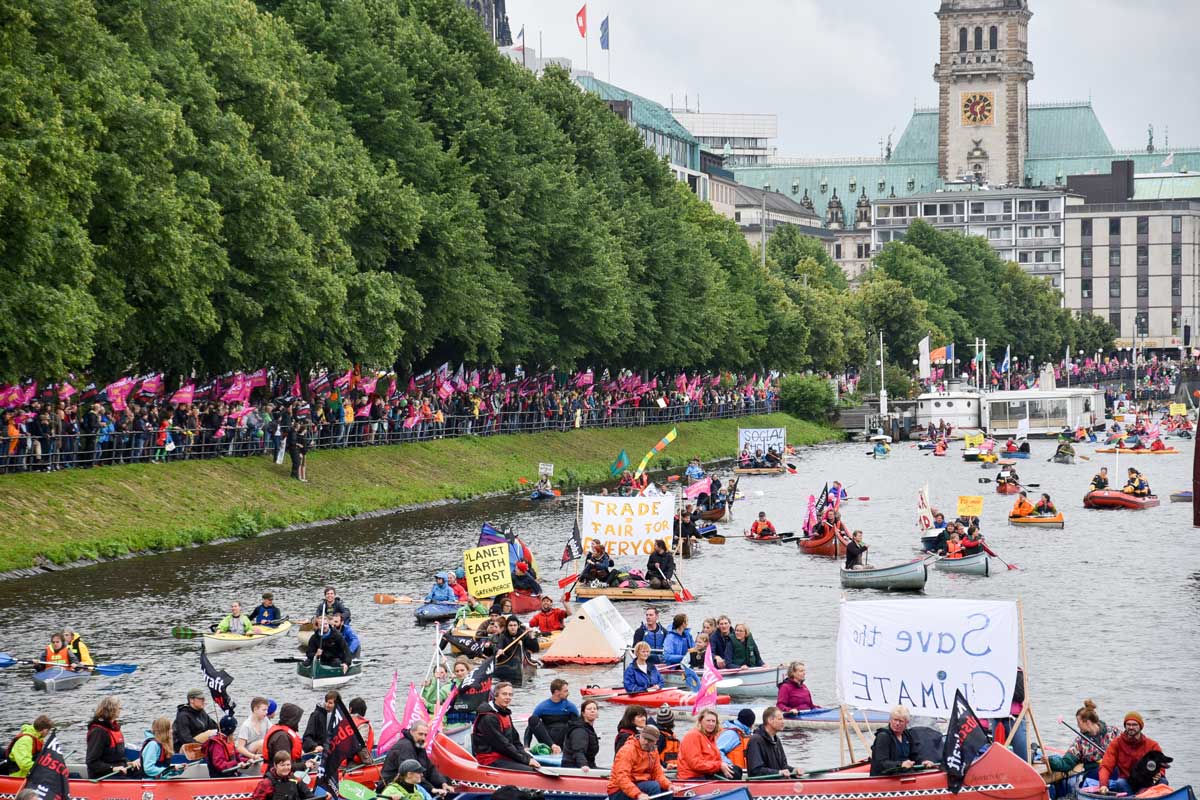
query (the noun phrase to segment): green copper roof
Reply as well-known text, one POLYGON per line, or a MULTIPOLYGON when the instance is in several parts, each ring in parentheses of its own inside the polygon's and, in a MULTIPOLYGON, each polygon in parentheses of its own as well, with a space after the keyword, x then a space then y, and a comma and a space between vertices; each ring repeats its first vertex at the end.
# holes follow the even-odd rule
POLYGON ((909 122, 892 152, 892 160, 907 161, 937 161, 938 125, 938 109, 920 109, 914 111, 909 122))
POLYGON ((584 90, 597 95, 602 99, 608 101, 628 101, 632 103, 633 122, 636 126, 647 128, 670 136, 698 147, 699 141, 661 104, 593 77, 580 75, 576 77, 576 81, 584 90))
POLYGON ((1063 104, 1031 105, 1029 109, 1029 143, 1028 158, 1062 155, 1099 155, 1113 152, 1113 147, 1089 103, 1061 103, 1063 104))

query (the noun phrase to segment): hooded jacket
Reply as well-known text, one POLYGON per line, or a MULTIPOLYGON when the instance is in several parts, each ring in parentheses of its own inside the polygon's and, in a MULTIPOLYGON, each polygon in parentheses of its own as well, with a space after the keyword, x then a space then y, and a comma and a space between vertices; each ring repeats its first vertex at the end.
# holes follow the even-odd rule
POLYGON ((695 642, 690 628, 685 628, 682 633, 678 633, 672 629, 668 631, 663 643, 663 662, 667 664, 679 664, 686 658, 688 650, 694 647, 695 642))
POLYGON ((178 705, 176 716, 172 726, 173 747, 176 752, 181 752, 183 744, 195 742, 195 736, 205 731, 218 729, 217 723, 205 710, 192 708, 189 703, 178 705))
POLYGON ((457 597, 448 582, 448 574, 444 572, 438 572, 435 576, 436 579, 441 579, 443 583, 435 583, 426 597, 425 601, 431 603, 457 603, 457 597))

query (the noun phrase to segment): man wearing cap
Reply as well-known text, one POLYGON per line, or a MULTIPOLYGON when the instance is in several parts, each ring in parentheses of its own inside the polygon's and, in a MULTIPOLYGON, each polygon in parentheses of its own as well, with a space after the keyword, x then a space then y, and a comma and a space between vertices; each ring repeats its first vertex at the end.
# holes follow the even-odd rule
POLYGON ((431 800, 431 796, 422 785, 422 781, 424 774, 424 767, 414 759, 407 759, 399 765, 399 772, 394 780, 383 789, 381 796, 403 800, 431 800))
POLYGON ((261 603, 251 611, 250 616, 254 623, 258 625, 268 625, 272 626, 276 625, 280 622, 282 615, 280 609, 274 605, 272 592, 264 592, 261 597, 261 603))
POLYGON ((641 729, 636 737, 631 736, 618 752, 614 761, 607 787, 608 800, 649 800, 651 795, 671 791, 673 786, 666 776, 658 757, 659 730, 651 724, 641 729))
POLYGON ((379 792, 402 775, 401 765, 410 761, 415 761, 424 769, 420 783, 428 793, 440 795, 445 794, 447 780, 430 761, 426 748, 429 729, 428 724, 422 721, 414 721, 409 729, 405 730, 388 751, 381 769, 380 779, 377 785, 379 792))
POLYGON ((570 615, 565 609, 553 607, 553 598, 548 595, 542 595, 540 602, 540 611, 528 620, 528 627, 537 629, 544 633, 564 630, 564 620, 570 615))
POLYGON ((205 712, 205 691, 197 687, 188 691, 186 703, 178 706, 176 716, 172 726, 173 747, 176 752, 181 752, 183 744, 194 743, 203 744, 218 728, 217 723, 205 712))
POLYGON ((778 535, 775 527, 767 518, 765 512, 761 511, 758 514, 757 520, 752 523, 750 527, 750 536, 759 538, 778 535))
POLYGON ((796 771, 787 762, 783 746, 777 736, 784 728, 784 715, 776 706, 769 706, 763 712, 763 723, 751 736, 746 748, 747 769, 750 777, 773 776, 792 777, 796 771))
MULTIPOLYGON (((1122 734, 1113 739, 1106 749, 1099 766, 1099 783, 1098 792, 1104 794, 1110 791, 1132 794, 1132 790, 1128 782, 1128 776, 1140 759, 1148 753, 1155 750, 1161 751, 1160 745, 1154 740, 1144 735, 1144 720, 1141 714, 1135 711, 1129 711, 1124 717, 1122 734)), ((1166 782, 1161 778, 1156 782, 1166 782)))

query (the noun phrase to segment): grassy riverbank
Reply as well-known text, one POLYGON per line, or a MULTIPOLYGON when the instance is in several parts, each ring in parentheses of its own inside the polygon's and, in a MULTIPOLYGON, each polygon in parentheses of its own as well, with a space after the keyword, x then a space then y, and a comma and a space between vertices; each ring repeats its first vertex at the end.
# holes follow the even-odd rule
MULTIPOLYGON (((393 446, 315 451, 309 456, 309 484, 288 480, 288 466, 277 466, 267 457, 219 459, 0 476, 0 572, 47 564, 60 564, 177 547, 231 537, 250 537, 273 528, 446 499, 462 499, 517 489, 520 475, 535 480, 538 462, 554 462, 556 481, 575 484, 608 480, 608 466, 623 448, 636 463, 671 426, 660 426, 465 438, 393 446)), ((709 461, 733 456, 738 426, 787 427, 789 442, 806 445, 841 439, 841 432, 781 414, 760 417, 680 424, 678 438, 654 465, 681 464, 693 455, 709 461)))

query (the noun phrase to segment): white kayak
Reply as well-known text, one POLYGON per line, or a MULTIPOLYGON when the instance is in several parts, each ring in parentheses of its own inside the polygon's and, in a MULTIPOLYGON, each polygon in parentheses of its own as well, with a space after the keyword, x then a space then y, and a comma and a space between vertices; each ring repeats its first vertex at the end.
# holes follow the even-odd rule
POLYGON ((292 627, 292 623, 286 620, 275 626, 255 625, 251 634, 219 633, 205 634, 203 640, 206 651, 212 653, 234 650, 254 646, 286 634, 292 627))

